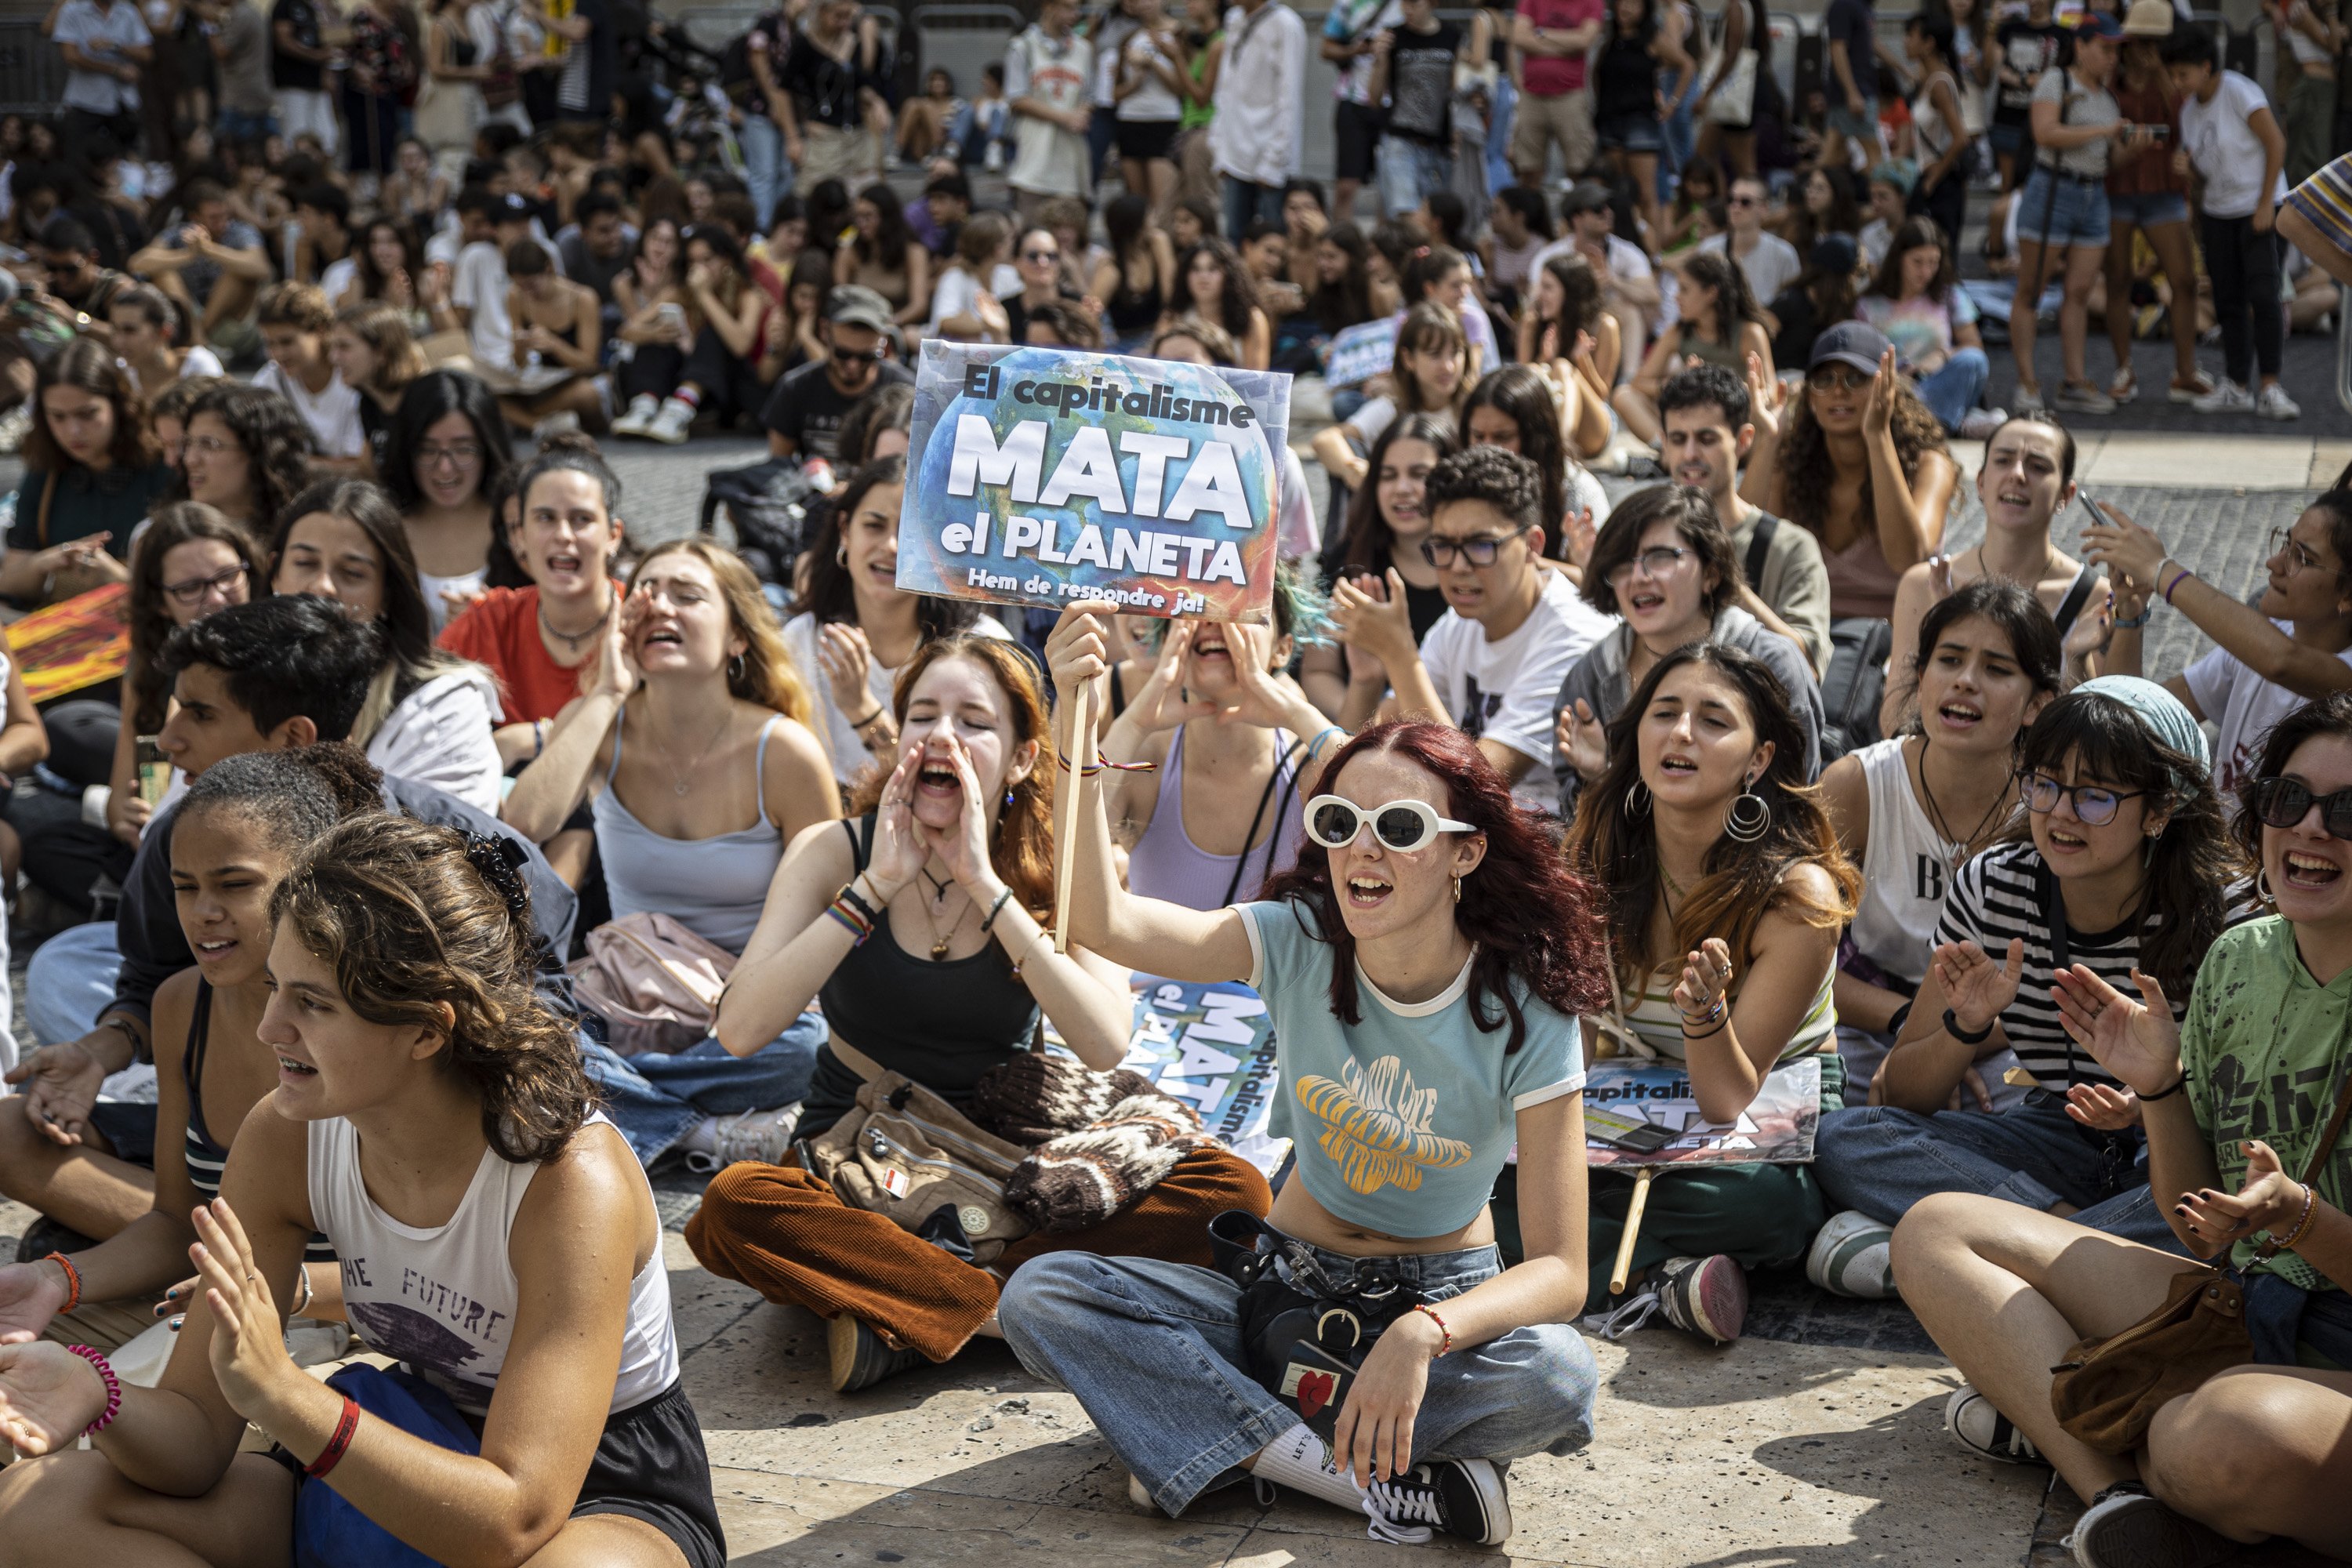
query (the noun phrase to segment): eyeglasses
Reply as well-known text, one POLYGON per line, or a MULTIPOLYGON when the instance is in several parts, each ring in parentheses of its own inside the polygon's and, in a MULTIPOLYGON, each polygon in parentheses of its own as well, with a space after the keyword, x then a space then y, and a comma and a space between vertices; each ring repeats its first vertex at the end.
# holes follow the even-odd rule
POLYGON ((183 447, 184 452, 202 453, 207 456, 217 456, 236 448, 235 443, 212 437, 191 437, 184 441, 183 447))
POLYGON ((2123 801, 2148 794, 2144 790, 2120 792, 2096 785, 2067 785, 2042 773, 2029 773, 2022 776, 2021 789, 2028 809, 2035 815, 2047 815, 2054 810, 2062 797, 2071 797, 2075 816, 2087 826, 2102 826, 2111 823, 2123 801))
POLYGON ((1522 536, 1528 530, 1524 528, 1507 534, 1457 540, 1433 537, 1423 541, 1419 547, 1423 559, 1432 565, 1443 568, 1451 566, 1458 555, 1474 567, 1485 567, 1493 564, 1504 544, 1522 536))
POLYGON ((1474 826, 1444 817, 1426 803, 1416 800, 1399 800, 1368 811, 1336 795, 1320 795, 1307 802, 1306 821, 1309 836, 1328 849, 1346 849, 1353 846, 1368 819, 1378 840, 1388 848, 1406 853, 1424 847, 1442 832, 1477 832, 1474 826))
POLYGON ((163 592, 175 603, 183 606, 194 606, 215 594, 226 596, 247 574, 247 567, 239 563, 207 577, 187 579, 180 583, 164 585, 163 592))
POLYGON ((1759 205, 1758 199, 1751 195, 1735 195, 1727 197, 1727 205, 1733 206, 1750 206, 1759 205))
POLYGON ((2259 780, 2252 790, 2252 808, 2257 817, 2268 826, 2284 829, 2298 826, 2315 805, 2320 808, 2322 826, 2331 837, 2352 839, 2352 789, 2338 790, 2322 797, 2299 782, 2286 777, 2271 777, 2259 780))
POLYGON ((831 357, 836 363, 848 367, 879 362, 887 358, 889 352, 886 344, 878 344, 870 351, 863 351, 836 346, 831 352, 831 357))
POLYGON ((1024 262, 1036 262, 1050 263, 1058 261, 1059 258, 1058 250, 1027 249, 1021 252, 1021 259, 1024 262))
POLYGON ((1645 550, 1612 568, 1604 579, 1613 587, 1631 580, 1637 569, 1643 577, 1659 579, 1673 572, 1681 561, 1693 553, 1688 548, 1659 546, 1645 550))
POLYGON ((2320 563, 2316 556, 2306 547, 2294 539, 2286 528, 2273 527, 2267 535, 2269 553, 2273 556, 2284 552, 2291 552, 2291 572, 2297 573, 2317 569, 2320 563))
POLYGON ((452 446, 421 445, 416 451, 417 462, 427 467, 437 467, 446 464, 463 467, 480 461, 483 450, 478 445, 460 443, 452 446))
POLYGON ((1827 390, 1853 390, 1866 387, 1874 376, 1843 363, 1833 363, 1809 370, 1805 381, 1809 388, 1827 390))

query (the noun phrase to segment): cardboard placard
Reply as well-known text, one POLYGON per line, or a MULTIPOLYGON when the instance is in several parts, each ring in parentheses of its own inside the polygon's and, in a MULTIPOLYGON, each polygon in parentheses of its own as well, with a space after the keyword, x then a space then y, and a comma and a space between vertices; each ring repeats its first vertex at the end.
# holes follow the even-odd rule
POLYGON ((1821 1064, 1814 1056, 1773 1068, 1753 1100, 1734 1124, 1706 1122, 1693 1096, 1686 1068, 1676 1062, 1608 1058, 1590 1067, 1583 1099, 1588 1134, 1596 1124, 1621 1126, 1647 1122, 1677 1131, 1680 1136, 1651 1153, 1612 1147, 1587 1137, 1590 1166, 1669 1166, 1688 1164, 1811 1162, 1818 1126, 1821 1064))

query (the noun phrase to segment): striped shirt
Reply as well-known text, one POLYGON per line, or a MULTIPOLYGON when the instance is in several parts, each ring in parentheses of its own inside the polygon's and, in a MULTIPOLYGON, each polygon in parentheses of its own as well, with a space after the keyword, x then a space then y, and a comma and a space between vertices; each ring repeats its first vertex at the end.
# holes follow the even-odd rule
MULTIPOLYGON (((1956 874, 1934 939, 1937 945, 1973 941, 1997 963, 2003 961, 2011 940, 2023 938, 2023 973, 2015 997, 1998 1020, 2022 1066, 2043 1088, 2061 1093, 2074 1082, 2114 1085, 2116 1081, 2065 1034, 2052 993, 2054 969, 2050 929, 2043 914, 2038 886, 2042 862, 2032 842, 2000 845, 1971 858, 1956 874)), ((2069 962, 2085 966, 2128 997, 2139 994, 2130 973, 2139 959, 2140 938, 2138 929, 2129 923, 2102 933, 2068 930, 2069 962)), ((2172 1003, 2176 1016, 2186 1011, 2186 994, 2172 1003)))
POLYGON ((2347 153, 2326 165, 2289 194, 2286 204, 2300 212, 2326 239, 2339 249, 2352 254, 2352 153, 2347 153))

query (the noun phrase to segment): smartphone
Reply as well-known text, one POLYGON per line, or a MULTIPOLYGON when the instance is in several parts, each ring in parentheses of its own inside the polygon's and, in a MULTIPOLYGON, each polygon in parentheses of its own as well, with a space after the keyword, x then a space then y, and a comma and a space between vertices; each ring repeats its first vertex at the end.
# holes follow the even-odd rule
POLYGON ((2104 503, 2100 501, 2084 487, 2078 485, 2076 492, 2078 500, 2091 516, 2095 524, 2102 526, 2113 526, 2113 521, 2109 515, 2104 503))
POLYGON ((1657 1123, 1623 1115, 1615 1111, 1588 1107, 1585 1113, 1585 1129, 1589 1142, 1596 1142, 1632 1152, 1653 1153, 1681 1136, 1678 1131, 1657 1123))
POLYGON ((2163 123, 2143 125, 2138 128, 2158 142, 2168 140, 2170 125, 2163 123))
POLYGON ((143 735, 135 738, 135 760, 140 797, 152 806, 160 803, 169 788, 172 763, 161 748, 156 735, 143 735))

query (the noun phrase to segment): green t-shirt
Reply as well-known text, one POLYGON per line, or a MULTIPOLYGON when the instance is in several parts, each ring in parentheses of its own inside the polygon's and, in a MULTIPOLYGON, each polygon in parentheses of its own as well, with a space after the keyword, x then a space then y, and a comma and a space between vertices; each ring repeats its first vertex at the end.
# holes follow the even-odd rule
MULTIPOLYGON (((2200 970, 2182 1033, 2182 1064, 2192 1076, 2188 1094, 2199 1126, 2214 1152, 2223 1191, 2238 1191, 2247 1166, 2241 1142, 2260 1139, 2273 1149, 2290 1177, 2299 1177, 2352 1068, 2352 970, 2322 987, 2301 963, 2289 922, 2273 916, 2232 927, 2217 938, 2200 970)), ((2336 1288, 2294 1252, 2280 1252, 2265 1264, 2254 1263, 2255 1242, 2237 1242, 2231 1260, 2240 1267, 2264 1268, 2309 1291, 2336 1288)), ((2352 1196, 2352 1137, 2339 1142, 2315 1184, 2322 1200, 2344 1211, 2352 1196)))

